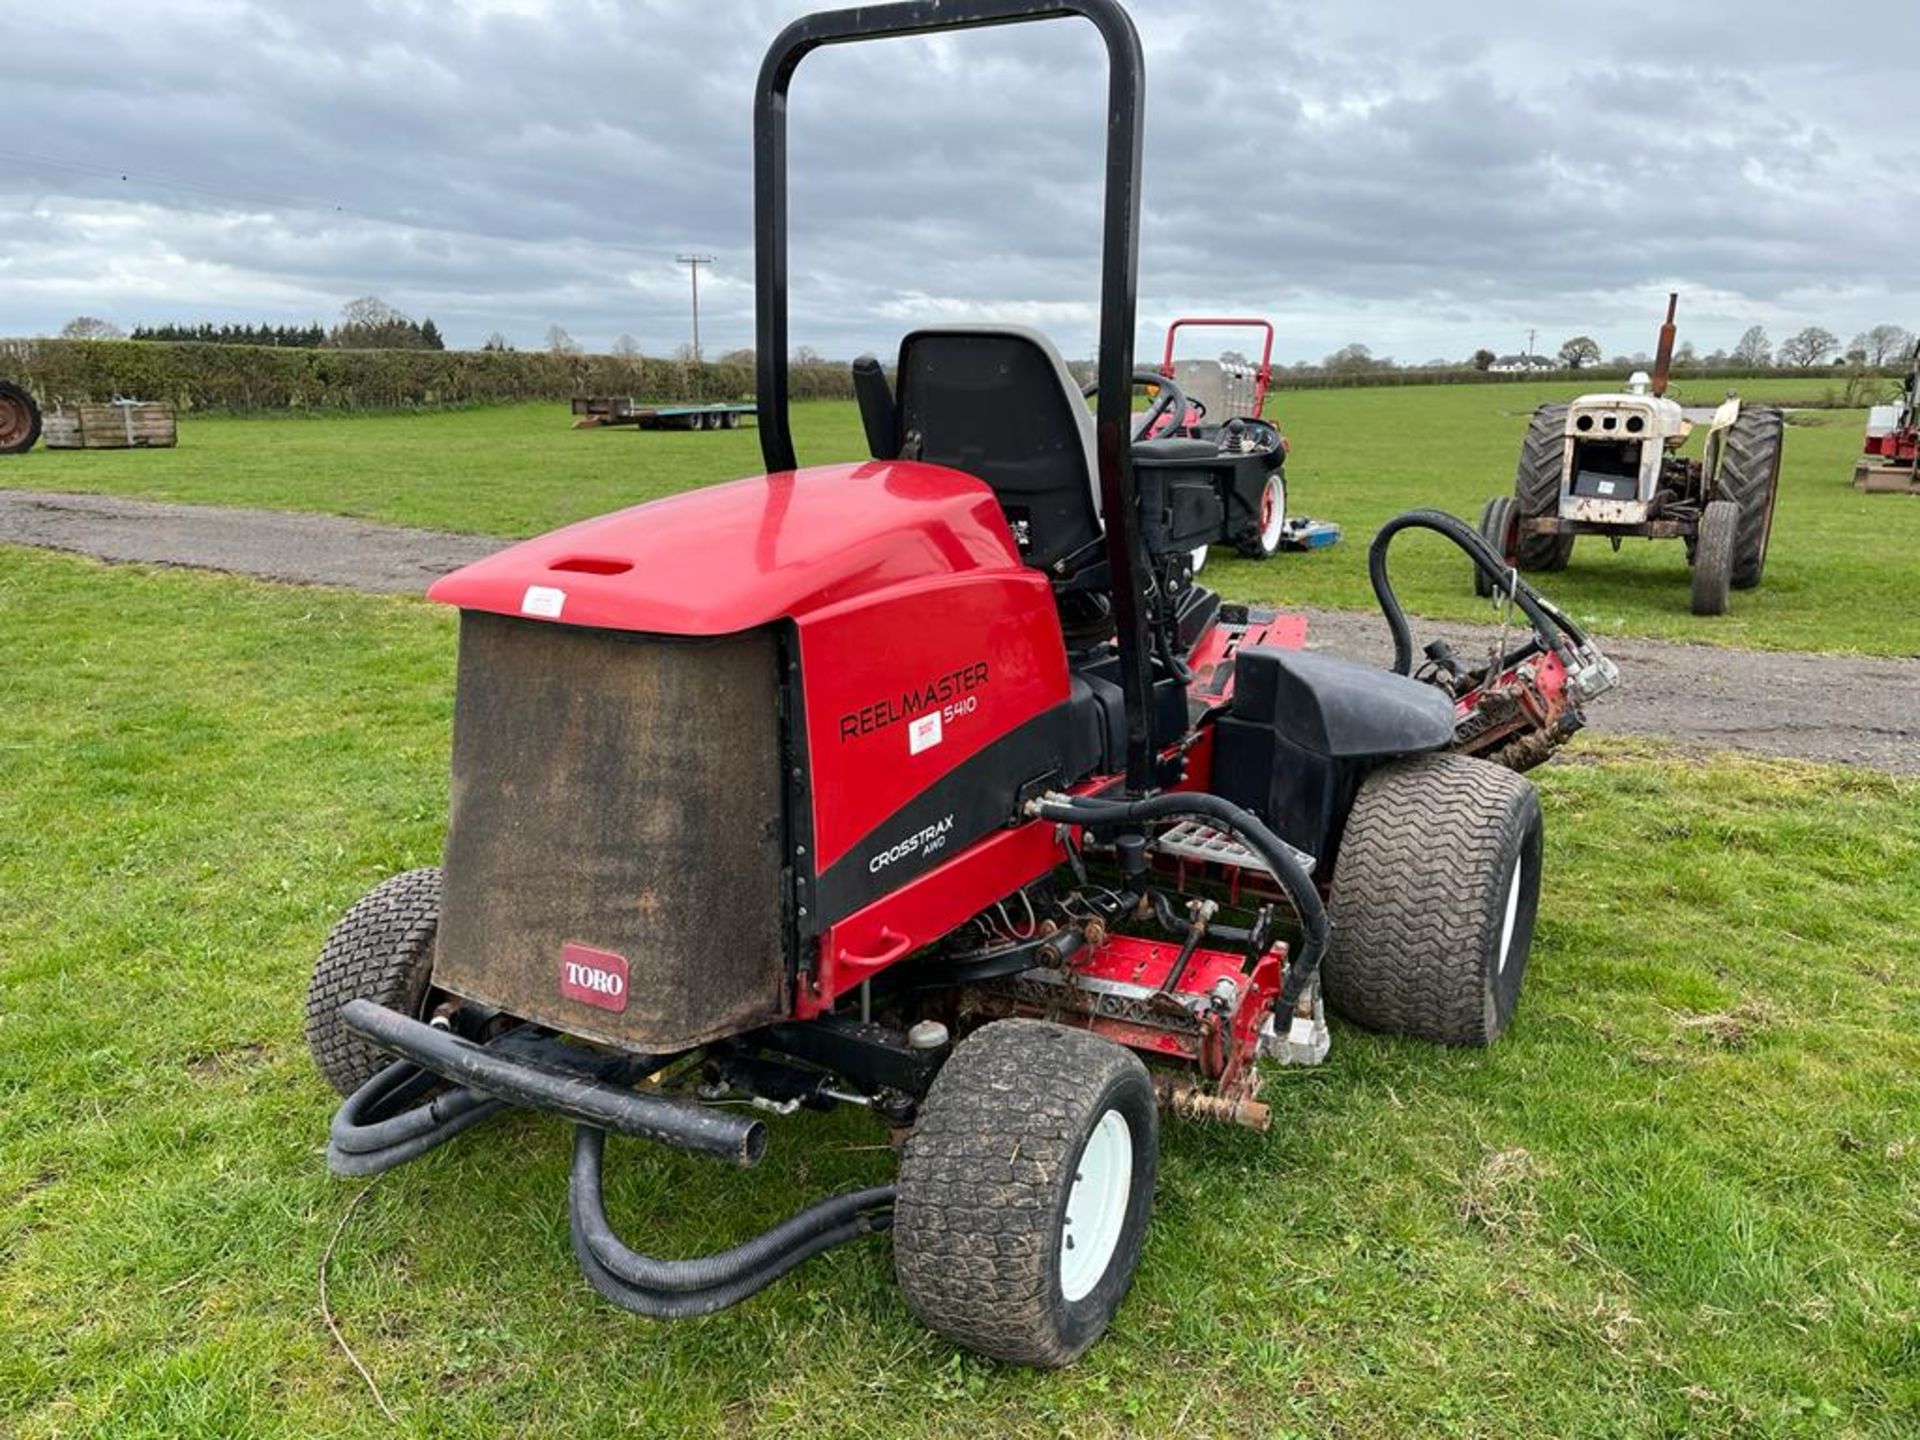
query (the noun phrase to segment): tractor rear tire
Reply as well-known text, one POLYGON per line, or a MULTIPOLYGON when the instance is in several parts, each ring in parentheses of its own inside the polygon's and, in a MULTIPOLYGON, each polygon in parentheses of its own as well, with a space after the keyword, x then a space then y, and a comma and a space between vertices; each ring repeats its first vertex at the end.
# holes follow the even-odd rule
POLYGON ((1694 615, 1715 616, 1726 613, 1742 516, 1741 506, 1729 499, 1711 501, 1705 508, 1698 523, 1692 557, 1691 610, 1694 615))
MULTIPOLYGON (((1502 495, 1491 499, 1483 511, 1479 526, 1479 534, 1509 564, 1514 563, 1513 540, 1517 518, 1515 497, 1502 495)), ((1473 568, 1474 593, 1481 598, 1492 598, 1495 589, 1493 581, 1476 563, 1473 568)))
POLYGON ((32 449, 41 436, 42 426, 41 413, 31 394, 22 387, 11 382, 0 380, 0 455, 24 453, 32 449))
POLYGON ((1366 1029, 1459 1046, 1487 1047, 1501 1036, 1515 1012, 1532 942, 1540 886, 1543 829, 1538 795, 1532 784, 1505 768, 1471 757, 1442 753, 1395 761, 1376 770, 1361 786, 1340 843, 1328 906, 1334 940, 1323 970, 1327 999, 1337 1012, 1366 1029))
POLYGON ((394 1058, 342 1024, 339 1012, 350 1000, 365 998, 410 1017, 420 1017, 428 1001, 441 893, 441 868, 423 867, 390 877, 357 901, 331 930, 312 972, 306 1003, 305 1034, 310 1051, 321 1075, 343 1096, 349 1095, 390 1064, 394 1058))
POLYGON ((1130 1051, 1086 1031, 1017 1018, 987 1025, 964 1040, 936 1077, 900 1163, 893 1231, 896 1275, 909 1309, 930 1328, 961 1346, 998 1359, 1047 1369, 1070 1364, 1101 1336, 1130 1288, 1151 1214, 1158 1148, 1158 1113, 1148 1071, 1130 1051))
POLYGON ((1740 506, 1740 517, 1733 545, 1731 588, 1741 590, 1754 588, 1762 581, 1783 452, 1784 415, 1777 407, 1743 407, 1725 437, 1716 495, 1740 506))
MULTIPOLYGON (((1530 519, 1557 514, 1564 468, 1567 403, 1538 406, 1530 420, 1516 471, 1514 492, 1519 519, 1530 519)), ((1518 538, 1513 552, 1519 569, 1530 571, 1557 571, 1565 569, 1573 549, 1574 535, 1528 534, 1518 538)))

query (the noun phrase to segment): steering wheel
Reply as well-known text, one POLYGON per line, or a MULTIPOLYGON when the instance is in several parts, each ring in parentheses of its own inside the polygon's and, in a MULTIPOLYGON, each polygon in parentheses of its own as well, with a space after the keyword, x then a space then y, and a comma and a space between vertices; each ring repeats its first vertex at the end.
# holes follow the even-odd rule
MULTIPOLYGON (((1171 378, 1154 369, 1143 368, 1134 370, 1133 385, 1156 388, 1159 392, 1134 424, 1131 439, 1136 443, 1148 439, 1164 417, 1170 413, 1177 415, 1176 427, 1184 425, 1190 408, 1190 402, 1181 387, 1171 378)), ((1098 388, 1097 380, 1082 387, 1083 397, 1094 397, 1098 388)))

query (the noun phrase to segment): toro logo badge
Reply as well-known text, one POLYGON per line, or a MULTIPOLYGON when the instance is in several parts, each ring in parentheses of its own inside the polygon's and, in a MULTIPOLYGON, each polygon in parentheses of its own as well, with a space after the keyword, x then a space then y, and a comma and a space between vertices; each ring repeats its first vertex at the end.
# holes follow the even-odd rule
POLYGON ((570 941, 563 943, 560 962, 559 985, 561 994, 567 998, 617 1013, 625 1011, 628 992, 628 962, 619 955, 570 941))

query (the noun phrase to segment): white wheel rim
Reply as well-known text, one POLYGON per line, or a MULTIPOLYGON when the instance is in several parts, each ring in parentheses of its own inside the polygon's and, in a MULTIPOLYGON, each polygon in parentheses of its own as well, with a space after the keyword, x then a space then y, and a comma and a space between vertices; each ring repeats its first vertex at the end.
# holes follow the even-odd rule
POLYGON ((1071 1303, 1091 1293, 1106 1272, 1117 1247, 1129 1207, 1133 1167, 1131 1127, 1125 1117, 1116 1109, 1107 1109, 1095 1125, 1083 1151, 1067 1201, 1060 1242, 1060 1278, 1063 1297, 1071 1303))
POLYGON ((1263 509, 1263 522, 1260 538, 1262 548, 1269 553, 1279 548, 1285 527, 1285 491, 1276 475, 1266 481, 1263 509))
POLYGON ((1516 927, 1519 901, 1521 893, 1522 867, 1522 857, 1516 857, 1509 885, 1497 964, 1497 973, 1503 973, 1509 956, 1516 927))
POLYGON ((1209 546, 1200 546, 1193 549, 1191 553, 1191 572, 1196 575, 1200 573, 1206 563, 1209 546))

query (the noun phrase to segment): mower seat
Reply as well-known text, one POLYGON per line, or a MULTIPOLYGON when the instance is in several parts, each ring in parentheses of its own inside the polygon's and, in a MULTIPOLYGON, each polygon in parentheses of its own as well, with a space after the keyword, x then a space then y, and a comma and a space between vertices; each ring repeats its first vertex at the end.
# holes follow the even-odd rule
POLYGON ((1098 501, 1093 417, 1058 351, 1044 335, 1024 327, 978 325, 916 330, 903 338, 899 354, 895 430, 898 456, 944 465, 979 478, 994 490, 1027 564, 1060 578, 1099 557, 1102 529, 1098 501))

